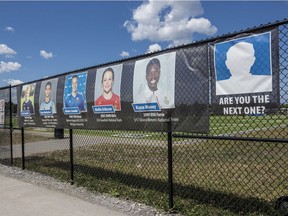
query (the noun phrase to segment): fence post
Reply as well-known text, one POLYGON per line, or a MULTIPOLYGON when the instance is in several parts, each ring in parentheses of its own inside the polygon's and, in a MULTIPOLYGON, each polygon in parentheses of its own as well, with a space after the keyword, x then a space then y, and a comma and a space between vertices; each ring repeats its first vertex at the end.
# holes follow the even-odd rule
POLYGON ((22 155, 22 168, 24 171, 25 167, 25 152, 24 141, 25 143, 24 138, 24 127, 21 127, 21 141, 22 155))
POLYGON ((168 162, 168 181, 169 199, 169 208, 172 209, 173 209, 174 205, 174 201, 173 180, 173 162, 172 145, 172 128, 171 115, 171 111, 168 111, 168 119, 169 117, 168 126, 168 162))
POLYGON ((70 143, 70 181, 72 186, 74 183, 74 165, 73 156, 74 158, 73 153, 73 129, 69 129, 70 143))
POLYGON ((13 164, 13 124, 12 119, 13 121, 12 112, 12 88, 10 84, 9 89, 9 100, 10 100, 9 102, 10 116, 9 115, 10 119, 10 126, 9 124, 10 130, 10 161, 12 166, 13 164))

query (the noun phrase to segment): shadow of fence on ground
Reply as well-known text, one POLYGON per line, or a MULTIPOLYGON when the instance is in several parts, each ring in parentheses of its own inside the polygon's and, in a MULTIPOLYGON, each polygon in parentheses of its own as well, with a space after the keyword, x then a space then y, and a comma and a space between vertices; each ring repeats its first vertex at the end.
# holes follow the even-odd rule
MULTIPOLYGON (((215 191, 191 185, 174 184, 174 192, 175 198, 183 199, 194 204, 208 205, 217 208, 230 211, 239 214, 249 214, 278 215, 275 207, 276 205, 276 200, 271 202, 261 199, 253 197, 241 197, 231 193, 227 193, 219 191, 215 191)), ((75 177, 77 184, 77 174, 80 174, 88 179, 92 177, 94 181, 101 180, 113 181, 130 187, 145 189, 167 194, 168 198, 168 185, 167 181, 142 177, 117 171, 106 170, 102 168, 78 164, 74 164, 75 177)), ((70 175, 69 171, 70 163, 62 161, 57 161, 50 158, 49 159, 37 156, 26 157, 27 168, 33 170, 38 166, 37 171, 41 170, 41 167, 44 168, 42 173, 50 175, 57 178, 57 173, 49 172, 50 168, 61 170, 67 172, 67 179, 69 179, 70 175), (33 166, 27 165, 33 163, 33 166)))

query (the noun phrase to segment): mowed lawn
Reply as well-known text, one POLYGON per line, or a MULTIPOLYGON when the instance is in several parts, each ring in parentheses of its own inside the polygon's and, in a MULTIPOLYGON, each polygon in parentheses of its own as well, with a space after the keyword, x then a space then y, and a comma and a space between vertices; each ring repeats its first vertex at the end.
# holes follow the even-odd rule
MULTIPOLYGON (((288 143, 243 141, 173 138, 173 173, 175 210, 186 215, 278 215, 275 205, 277 199, 288 194, 288 143)), ((159 133, 127 131, 112 131, 74 130, 75 142, 79 142, 84 144, 74 148, 75 181, 77 185, 84 186, 91 190, 141 202, 163 209, 168 210, 168 179, 166 133, 159 133), (85 136, 95 137, 95 142, 89 138, 89 143, 84 140, 85 136), (121 143, 116 143, 118 139, 122 139, 121 143), (123 139, 128 141, 123 144, 123 139)), ((219 136, 237 136, 287 139, 288 129, 287 125, 288 121, 286 115, 273 115, 271 116, 211 116, 210 121, 210 135, 219 136)), ((65 181, 69 181, 70 175, 70 155, 69 149, 31 155, 26 158, 26 168, 58 178, 65 181)), ((25 136, 26 142, 37 142, 44 139, 34 136, 25 136)), ((15 133, 12 138, 20 140, 20 133, 15 133)), ((21 158, 15 160, 16 166, 21 166, 21 158)), ((9 135, 7 130, 1 136, 9 135)))
MULTIPOLYGON (((288 127, 288 115, 274 115, 252 116, 230 116, 210 116, 210 129, 209 134, 214 135, 227 135, 246 134, 246 137, 255 137, 258 131, 262 131, 261 136, 263 138, 272 138, 272 135, 276 136, 278 138, 288 138, 287 134, 285 135, 281 133, 282 135, 277 133, 271 134, 271 131, 275 130, 282 130, 286 127, 288 127), (270 132, 264 132, 269 130, 270 132)), ((259 135, 258 137, 260 137, 260 133, 259 135)))

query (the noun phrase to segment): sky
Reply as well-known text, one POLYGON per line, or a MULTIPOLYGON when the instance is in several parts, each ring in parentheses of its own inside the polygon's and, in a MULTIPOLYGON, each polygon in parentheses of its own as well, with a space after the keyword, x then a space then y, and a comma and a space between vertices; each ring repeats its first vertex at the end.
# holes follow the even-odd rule
POLYGON ((83 1, 4 1, 0 0, 0 87, 36 80, 63 73, 136 56, 151 52, 226 34, 288 18, 287 14, 288 8, 288 1, 181 1, 177 0, 171 1, 83 1))

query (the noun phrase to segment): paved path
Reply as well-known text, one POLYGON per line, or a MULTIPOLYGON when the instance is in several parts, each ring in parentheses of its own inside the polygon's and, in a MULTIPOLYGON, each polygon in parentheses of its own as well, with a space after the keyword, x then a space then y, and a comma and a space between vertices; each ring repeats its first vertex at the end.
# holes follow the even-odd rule
POLYGON ((66 194, 56 191, 50 190, 46 188, 42 188, 38 186, 28 183, 17 180, 12 178, 6 177, 0 174, 0 216, 15 216, 19 215, 24 216, 63 216, 123 216, 127 215, 116 211, 100 205, 91 203, 78 198, 70 196, 66 194))
MULTIPOLYGON (((107 143, 110 144, 123 144, 136 145, 155 146, 167 148, 167 140, 158 140, 140 139, 144 137, 142 136, 136 137, 138 136, 135 134, 126 134, 126 136, 98 136, 84 135, 75 134, 73 137, 73 146, 74 148, 107 143)), ((28 156, 36 154, 56 151, 61 150, 69 149, 69 137, 66 136, 64 139, 54 139, 54 134, 40 131, 25 131, 25 136, 31 136, 36 135, 46 137, 50 137, 51 139, 40 141, 29 142, 25 143, 25 156, 28 156)), ((174 146, 179 145, 190 145, 195 143, 204 142, 204 140, 194 139, 185 139, 187 140, 175 141, 173 143, 174 146)), ((5 146, 0 146, 0 159, 10 158, 10 144, 5 146)), ((22 157, 22 148, 20 144, 13 144, 13 158, 17 158, 22 157)), ((140 135, 144 135, 142 134, 137 134, 140 135)))
MULTIPOLYGON (((157 146, 161 146, 165 148, 167 147, 167 141, 151 140, 147 140, 134 138, 105 136, 77 135, 73 135, 73 146, 74 148, 87 146, 107 143, 110 144, 125 144, 136 145, 157 146)), ((63 139, 53 139, 53 136, 50 134, 51 139, 46 140, 42 141, 38 141, 25 143, 25 156, 29 156, 35 154, 50 152, 58 150, 62 150, 69 149, 69 138, 67 137, 63 139)), ((20 144, 13 144, 13 158, 17 158, 22 156, 22 150, 20 144)), ((1 157, 1 152, 7 154, 6 158, 11 156, 6 152, 10 152, 10 145, 0 147, 0 159, 1 157)), ((33 136, 34 133, 28 134, 25 136, 33 136)), ((41 131, 38 135, 42 135, 41 131)), ((46 136, 50 136, 47 133, 46 136)))

